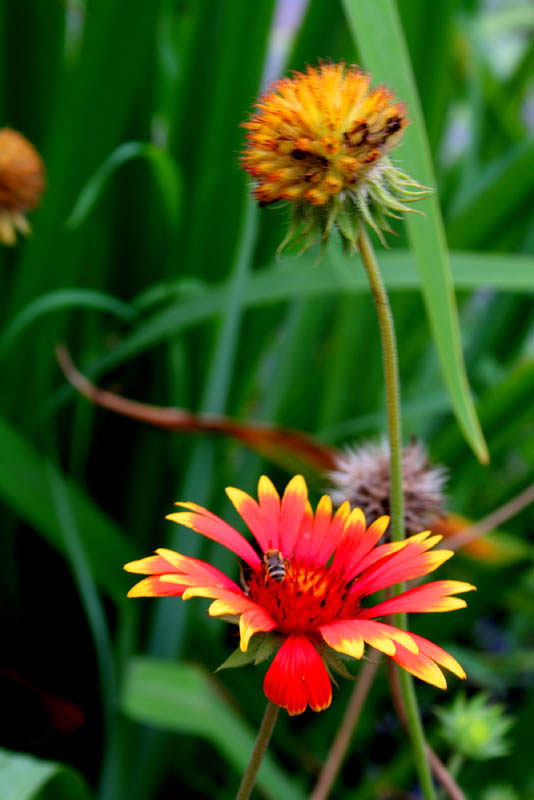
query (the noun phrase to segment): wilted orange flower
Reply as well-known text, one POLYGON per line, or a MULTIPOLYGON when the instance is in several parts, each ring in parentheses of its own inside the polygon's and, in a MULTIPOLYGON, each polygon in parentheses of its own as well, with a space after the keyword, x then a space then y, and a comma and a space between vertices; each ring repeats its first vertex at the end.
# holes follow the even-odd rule
POLYGON ((30 232, 30 226, 25 216, 26 212, 35 208, 38 204, 44 185, 44 168, 41 158, 31 143, 21 134, 9 128, 2 128, 0 132, 0 241, 9 245, 15 244, 17 231, 25 235, 30 232))
POLYGON ((293 240, 299 231, 302 235, 318 232, 324 240, 335 226, 346 243, 355 248, 358 218, 364 219, 380 236, 380 229, 390 230, 384 216, 408 210, 403 200, 417 198, 424 193, 421 187, 391 164, 386 155, 399 141, 407 124, 405 107, 384 87, 370 89, 370 77, 355 66, 346 67, 341 63, 320 66, 278 81, 256 105, 258 111, 243 125, 249 130, 247 147, 242 158, 242 166, 256 179, 254 194, 263 205, 281 200, 294 203, 293 225, 286 240, 293 240))
POLYGON ((333 664, 333 650, 359 660, 363 656, 365 642, 389 656, 411 673, 436 687, 447 688, 439 664, 464 679, 465 674, 458 662, 444 650, 422 637, 381 622, 378 618, 397 612, 448 611, 466 606, 465 601, 452 595, 474 589, 471 584, 445 579, 413 588, 371 607, 365 601, 371 594, 389 586, 430 573, 454 554, 446 550, 430 551, 441 538, 425 531, 400 542, 377 545, 389 522, 388 516, 377 519, 368 529, 361 509, 351 510, 347 501, 334 514, 329 496, 322 497, 314 513, 308 501, 306 484, 302 476, 292 478, 281 500, 269 478, 261 476, 258 486, 259 503, 238 488, 227 488, 227 494, 256 539, 256 548, 222 519, 194 503, 177 503, 188 510, 168 515, 169 519, 191 528, 228 548, 245 561, 245 589, 206 562, 160 548, 156 555, 125 565, 127 571, 149 575, 130 590, 129 597, 178 595, 185 600, 195 596, 212 598, 209 614, 239 621, 241 651, 246 652, 252 636, 269 633, 276 653, 263 682, 266 697, 292 714, 302 713, 308 705, 315 711, 326 709, 331 703, 331 684, 326 665, 333 664))

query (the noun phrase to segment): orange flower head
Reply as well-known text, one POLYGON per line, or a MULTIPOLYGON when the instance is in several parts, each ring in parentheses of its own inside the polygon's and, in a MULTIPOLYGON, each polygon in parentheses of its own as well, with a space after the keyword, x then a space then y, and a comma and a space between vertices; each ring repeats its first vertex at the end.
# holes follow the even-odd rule
POLYGON ((282 246, 300 236, 316 233, 325 241, 334 227, 338 229, 345 245, 355 249, 358 219, 367 222, 381 237, 381 229, 389 230, 385 215, 395 216, 393 212, 410 210, 402 200, 419 198, 425 191, 390 163, 387 154, 399 141, 407 124, 405 107, 384 87, 370 89, 370 77, 355 66, 347 67, 342 63, 321 65, 277 82, 256 105, 258 109, 244 125, 248 130, 248 142, 241 164, 255 179, 254 195, 263 206, 280 200, 293 203, 292 227, 282 246))
POLYGON ((44 187, 44 167, 41 158, 31 143, 21 134, 9 128, 2 128, 0 132, 0 241, 9 245, 15 244, 17 231, 25 235, 30 232, 30 226, 25 216, 26 212, 32 210, 37 206, 44 187))
MULTIPOLYGON (((226 493, 254 536, 255 547, 223 520, 194 503, 177 503, 187 510, 172 514, 167 518, 188 527, 225 546, 245 562, 245 582, 243 588, 208 563, 161 548, 154 555, 125 565, 127 571, 149 575, 129 590, 129 597, 178 595, 185 600, 196 595, 212 599, 208 614, 239 622, 241 653, 247 653, 252 636, 269 655, 275 654, 263 681, 266 696, 292 714, 302 713, 308 706, 317 712, 330 706, 332 693, 327 666, 335 668, 339 661, 334 651, 361 660, 366 643, 394 659, 401 666, 423 680, 438 687, 447 688, 441 665, 463 679, 465 674, 458 662, 436 644, 384 622, 379 618, 398 612, 443 612, 466 606, 465 601, 453 595, 475 589, 471 584, 444 579, 419 586, 372 606, 368 596, 382 589, 432 572, 453 554, 450 550, 431 550, 441 538, 425 531, 400 542, 378 544, 390 521, 383 515, 367 528, 363 512, 345 502, 334 514, 330 497, 322 497, 314 513, 309 503, 306 484, 302 476, 292 478, 281 499, 270 480, 262 475, 258 485, 258 502, 237 488, 228 488, 226 493)), ((256 655, 259 647, 251 645, 256 655)))

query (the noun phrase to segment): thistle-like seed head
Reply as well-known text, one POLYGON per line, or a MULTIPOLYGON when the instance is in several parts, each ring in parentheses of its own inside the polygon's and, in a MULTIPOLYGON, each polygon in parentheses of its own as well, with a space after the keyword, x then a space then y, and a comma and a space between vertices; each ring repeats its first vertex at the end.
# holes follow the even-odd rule
MULTIPOLYGON (((333 488, 328 492, 336 506, 347 500, 352 504, 362 508, 369 523, 385 514, 389 514, 389 500, 390 480, 389 445, 385 439, 379 442, 369 441, 355 447, 348 448, 338 455, 336 469, 328 473, 333 488)), ((426 528, 432 520, 444 514, 444 501, 443 490, 447 475, 446 469, 441 465, 434 466, 430 465, 426 448, 420 441, 414 439, 404 450, 402 459, 405 508, 405 525, 407 532, 414 533, 426 528)))

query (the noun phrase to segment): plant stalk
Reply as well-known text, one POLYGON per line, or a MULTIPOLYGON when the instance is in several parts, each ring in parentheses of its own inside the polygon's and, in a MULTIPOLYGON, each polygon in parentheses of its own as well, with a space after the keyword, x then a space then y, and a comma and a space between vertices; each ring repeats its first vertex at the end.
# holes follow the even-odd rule
POLYGON ((348 750, 352 736, 367 696, 379 666, 378 662, 369 661, 363 666, 344 713, 342 721, 323 767, 316 785, 308 800, 327 800, 348 750))
POLYGON ((258 733, 255 745, 248 765, 243 776, 239 789, 236 795, 236 800, 248 800, 254 786, 257 773, 268 746, 278 715, 280 707, 268 701, 258 733))
MULTIPOLYGON (((358 245, 364 267, 367 274, 374 300, 381 334, 390 453, 390 489, 391 541, 400 541, 405 537, 403 484, 402 475, 402 437, 400 387, 396 339, 393 318, 388 297, 372 245, 364 226, 360 223, 358 237, 358 245)), ((416 768, 423 795, 426 800, 436 800, 429 763, 426 752, 426 744, 411 675, 400 668, 399 677, 409 733, 411 738, 416 768)), ((406 630, 406 615, 397 613, 394 617, 395 626, 406 630)))

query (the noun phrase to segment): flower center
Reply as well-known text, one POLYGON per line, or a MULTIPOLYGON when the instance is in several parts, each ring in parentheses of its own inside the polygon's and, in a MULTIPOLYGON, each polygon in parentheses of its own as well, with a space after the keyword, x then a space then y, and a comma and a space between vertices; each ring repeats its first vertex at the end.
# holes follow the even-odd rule
POLYGON ((353 617, 360 603, 349 596, 349 586, 338 577, 327 567, 317 567, 304 562, 285 560, 285 570, 276 568, 268 561, 252 573, 249 580, 249 598, 265 609, 278 624, 278 630, 283 633, 310 633, 322 625, 338 619, 353 617))

